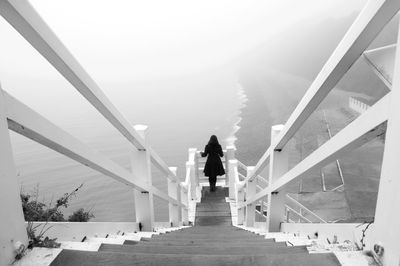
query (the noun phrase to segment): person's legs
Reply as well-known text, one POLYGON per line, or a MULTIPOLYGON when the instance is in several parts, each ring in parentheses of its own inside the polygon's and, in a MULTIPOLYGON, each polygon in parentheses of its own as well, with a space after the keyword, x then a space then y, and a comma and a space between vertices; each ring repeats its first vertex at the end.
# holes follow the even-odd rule
POLYGON ((210 183, 210 189, 211 191, 215 191, 216 180, 216 176, 211 176, 209 181, 210 183))
POLYGON ((213 184, 212 186, 213 182, 212 176, 209 176, 208 180, 209 178, 209 184, 210 192, 214 191, 213 190, 213 184))

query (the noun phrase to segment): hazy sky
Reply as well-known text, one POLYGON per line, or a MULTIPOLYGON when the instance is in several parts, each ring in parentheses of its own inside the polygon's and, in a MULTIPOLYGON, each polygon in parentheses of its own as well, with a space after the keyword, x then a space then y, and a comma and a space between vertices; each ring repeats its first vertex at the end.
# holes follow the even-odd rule
MULTIPOLYGON (((205 70, 228 62, 245 51, 249 50, 270 38, 273 34, 286 28, 300 20, 315 20, 326 17, 340 17, 359 10, 365 4, 366 0, 277 0, 273 1, 263 0, 203 0, 199 1, 181 0, 142 0, 138 1, 106 0, 33 0, 31 2, 40 14, 94 78, 106 81, 120 80, 131 81, 180 75, 205 70)), ((0 59, 0 80, 22 72, 28 76, 50 80, 59 77, 49 66, 2 18, 0 24, 1 40, 0 59)))

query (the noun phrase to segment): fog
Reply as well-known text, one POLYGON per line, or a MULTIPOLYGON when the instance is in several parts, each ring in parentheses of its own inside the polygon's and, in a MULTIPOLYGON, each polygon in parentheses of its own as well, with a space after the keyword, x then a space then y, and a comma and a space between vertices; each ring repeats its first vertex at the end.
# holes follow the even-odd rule
MULTIPOLYGON (((31 0, 32 5, 117 107, 132 124, 148 124, 150 129, 150 144, 170 166, 178 166, 178 176, 183 177, 188 147, 203 148, 211 134, 217 134, 224 147, 234 138, 247 90, 251 90, 252 80, 268 71, 265 66, 296 75, 301 73, 285 66, 295 66, 312 76, 339 40, 364 4, 366 0, 274 0, 204 0, 200 1, 180 0, 143 0, 139 1, 105 0, 31 0), (248 87, 239 85, 242 73, 248 87), (318 31, 311 27, 301 25, 317 25, 318 31), (306 49, 308 54, 298 57, 306 49)), ((101 152, 124 167, 130 168, 129 155, 131 146, 69 83, 4 20, 0 17, 0 77, 1 87, 21 101, 89 146, 101 152)), ((60 195, 85 182, 85 186, 71 208, 96 206, 95 214, 98 221, 129 221, 133 219, 130 189, 100 174, 16 134, 11 133, 19 182, 28 190, 40 183, 42 195, 60 195)), ((282 74, 284 83, 289 91, 299 85, 297 77, 289 80, 282 74)), ((248 138, 266 140, 265 127, 255 129, 259 135, 251 133, 248 138)), ((256 108, 257 122, 266 120, 266 108, 256 108)), ((159 174, 153 180, 162 189, 166 188, 165 178, 159 174)), ((277 105, 285 106, 276 94, 274 99, 277 105)), ((167 208, 160 208, 155 214, 166 212, 167 208)), ((274 93, 278 86, 270 86, 270 92, 274 93)), ((277 76, 271 70, 268 76, 277 76)))
MULTIPOLYGON (((235 71, 233 64, 238 58, 257 47, 266 43, 282 31, 290 31, 293 26, 302 23, 316 23, 323 18, 341 18, 358 11, 365 4, 365 0, 339 0, 269 1, 249 0, 245 1, 223 0, 218 1, 208 0, 199 1, 175 0, 170 1, 158 0, 143 1, 69 0, 31 0, 32 4, 39 13, 83 66, 107 94, 116 99, 116 105, 128 104, 134 98, 143 94, 149 81, 158 98, 170 95, 169 90, 162 85, 167 79, 170 87, 174 80, 185 79, 185 86, 175 86, 178 91, 187 89, 188 79, 193 78, 193 83, 209 79, 210 73, 214 76, 220 71, 224 73, 221 78, 230 77, 234 79, 235 71), (225 75, 226 71, 231 71, 232 75, 225 75), (155 89, 155 83, 159 84, 159 90, 155 89)), ((54 107, 63 119, 71 115, 71 103, 80 114, 93 111, 71 85, 6 22, 1 17, 0 22, 1 41, 0 48, 0 81, 4 89, 45 115, 54 116, 54 107)), ((218 89, 218 82, 213 89, 211 82, 205 82, 211 91, 218 89)), ((175 92, 173 100, 177 102, 184 100, 175 92)), ((193 97, 192 104, 202 104, 193 97)), ((200 87, 199 92, 210 93, 205 89, 200 87)))

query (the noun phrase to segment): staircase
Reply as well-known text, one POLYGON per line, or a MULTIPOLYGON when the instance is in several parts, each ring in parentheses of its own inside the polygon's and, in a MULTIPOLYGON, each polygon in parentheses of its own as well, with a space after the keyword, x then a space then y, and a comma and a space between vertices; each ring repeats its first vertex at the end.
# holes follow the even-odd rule
POLYGON ((225 199, 228 192, 226 188, 218 187, 216 192, 209 192, 207 187, 202 190, 202 201, 197 204, 195 226, 162 234, 149 234, 147 238, 141 238, 141 241, 127 240, 117 244, 102 243, 97 252, 73 250, 63 250, 51 264, 52 266, 61 265, 94 265, 228 265, 277 265, 298 266, 305 265, 309 266, 334 265, 340 265, 333 253, 317 254, 310 254, 305 246, 287 246, 285 242, 277 242, 273 239, 266 239, 266 236, 255 234, 236 227, 232 226, 230 208, 225 199))

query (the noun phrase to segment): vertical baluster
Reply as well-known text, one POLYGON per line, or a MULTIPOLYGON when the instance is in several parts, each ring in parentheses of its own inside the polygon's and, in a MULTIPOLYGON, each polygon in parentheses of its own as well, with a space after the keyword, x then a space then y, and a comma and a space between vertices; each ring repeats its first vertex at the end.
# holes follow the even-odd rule
MULTIPOLYGON (((238 206, 244 203, 245 195, 245 193, 244 188, 240 188, 240 184, 235 182, 235 187, 236 193, 235 198, 236 196, 236 205, 238 206)), ((229 160, 229 169, 230 173, 235 180, 238 181, 238 171, 237 167, 238 163, 237 160, 229 160)), ((241 207, 243 208, 237 209, 237 217, 238 225, 240 225, 244 223, 245 211, 245 207, 241 207)))
MULTIPOLYGON (((179 214, 179 206, 175 204, 171 203, 169 203, 169 216, 170 224, 175 227, 180 225, 179 224, 180 219, 179 214)), ((168 195, 172 198, 178 200, 178 191, 179 185, 177 181, 176 180, 172 180, 168 178, 168 195)), ((171 171, 176 177, 177 168, 175 167, 168 167, 171 171)))
POLYGON ((225 160, 225 185, 228 185, 229 187, 229 197, 230 199, 234 199, 234 193, 235 195, 234 187, 234 183, 235 181, 233 176, 229 174, 230 169, 229 168, 229 161, 235 159, 235 153, 236 149, 235 146, 231 145, 226 147, 225 160))
POLYGON ((197 150, 196 148, 189 148, 188 153, 189 161, 188 161, 190 168, 190 196, 191 200, 197 200, 198 181, 199 179, 197 175, 198 175, 198 170, 196 170, 196 168, 198 169, 197 150))
MULTIPOLYGON (((148 145, 147 132, 148 134, 148 127, 144 125, 135 125, 134 128, 138 133, 144 140, 146 150, 138 150, 134 149, 131 154, 131 161, 132 171, 135 177, 139 179, 146 184, 149 189, 152 185, 151 162, 150 154, 147 149, 148 145)), ((153 195, 150 191, 140 190, 134 189, 135 205, 136 217, 136 221, 141 223, 143 231, 153 231, 154 225, 154 208, 153 195)))
MULTIPOLYGON (((253 202, 253 203, 246 206, 245 213, 245 225, 250 227, 254 226, 255 218, 255 208, 256 202, 253 202)), ((255 178, 250 181, 246 181, 246 186, 245 199, 250 198, 254 195, 256 194, 256 190, 257 178, 255 178)), ((252 173, 255 167, 253 166, 248 166, 247 169, 248 173, 252 173)))
POLYGON ((28 241, 22 208, 21 204, 20 193, 14 161, 7 120, 3 92, 0 85, 0 210, 2 214, 1 217, 0 240, 1 253, 0 258, 0 265, 9 265, 14 259, 14 255, 15 245, 19 242, 27 247, 28 241))
MULTIPOLYGON (((189 203, 190 185, 190 181, 188 187, 184 188, 183 186, 181 189, 181 201, 183 205, 188 206, 186 207, 182 207, 181 212, 183 226, 188 224, 189 213, 188 212, 189 203)), ((190 167, 190 162, 186 162, 186 174, 190 171, 191 165, 190 167)))
MULTIPOLYGON (((267 232, 280 232, 280 224, 284 221, 285 213, 285 208, 286 192, 283 188, 282 190, 273 192, 268 194, 267 222, 267 232)), ((288 156, 287 152, 283 150, 281 151, 273 150, 270 157, 269 186, 271 185, 285 173, 287 172, 288 168, 288 156)), ((274 140, 280 132, 283 129, 284 125, 276 125, 271 128, 271 147, 274 147, 274 140)))

